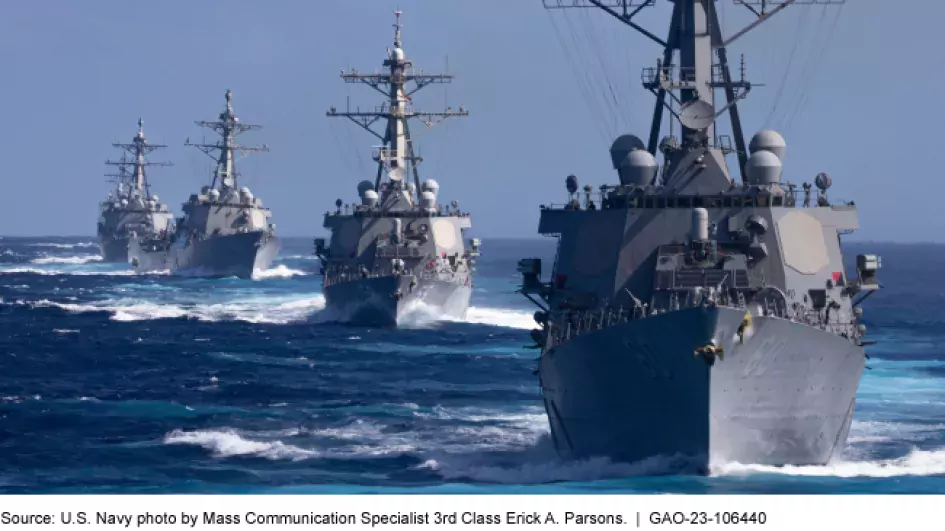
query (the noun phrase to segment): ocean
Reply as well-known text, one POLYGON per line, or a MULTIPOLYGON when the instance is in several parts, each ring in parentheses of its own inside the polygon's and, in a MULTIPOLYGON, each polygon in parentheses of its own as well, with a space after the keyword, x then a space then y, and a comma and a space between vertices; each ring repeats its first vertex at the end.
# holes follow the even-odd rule
POLYGON ((92 238, 4 238, 0 239, 0 493, 934 493, 945 492, 945 352, 945 285, 939 264, 945 263, 945 245, 846 244, 847 259, 865 251, 883 255, 882 290, 863 304, 871 347, 848 444, 840 459, 825 467, 771 467, 732 463, 713 464, 709 475, 690 474, 669 459, 617 465, 602 458, 568 463, 555 457, 538 389, 536 351, 527 349, 534 307, 514 291, 519 281, 514 265, 520 257, 553 257, 553 240, 484 240, 468 318, 462 322, 443 321, 418 307, 399 331, 334 324, 325 312, 310 239, 287 239, 274 267, 251 280, 134 275, 126 265, 101 263, 92 238))

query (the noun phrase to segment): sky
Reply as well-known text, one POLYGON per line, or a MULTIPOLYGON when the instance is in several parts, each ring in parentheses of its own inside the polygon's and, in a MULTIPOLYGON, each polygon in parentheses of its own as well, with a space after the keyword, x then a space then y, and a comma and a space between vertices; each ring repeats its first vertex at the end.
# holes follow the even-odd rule
MULTIPOLYGON (((214 119, 223 108, 225 90, 233 90, 235 111, 243 121, 265 127, 239 137, 246 145, 267 144, 272 151, 240 160, 243 182, 272 209, 278 232, 286 237, 324 235, 323 216, 337 198, 356 202, 356 183, 375 174, 371 153, 378 140, 345 119, 324 116, 330 106, 372 108, 384 99, 369 87, 342 83, 340 69, 379 70, 393 39, 393 9, 402 9, 404 49, 417 68, 456 75, 452 85, 429 86, 414 97, 415 108, 434 111, 463 104, 471 114, 428 128, 414 122, 412 129, 422 157, 421 176, 439 181, 441 203, 456 199, 473 217, 473 236, 484 238, 535 236, 540 204, 565 201, 564 177, 575 173, 583 186, 617 182, 607 151, 614 137, 627 132, 647 136, 654 97, 640 86, 641 68, 655 65, 660 47, 597 10, 545 10, 540 0, 163 0, 159 2, 40 0, 6 3, 0 22, 0 150, 0 235, 94 235, 98 204, 109 192, 104 161, 121 155, 110 143, 131 141, 140 116, 150 141, 169 145, 151 158, 175 163, 151 172, 152 188, 176 213, 185 199, 208 182, 213 161, 183 141, 201 139, 205 133, 193 121, 214 119)), ((938 215, 945 197, 942 172, 934 157, 941 149, 945 110, 940 103, 945 70, 944 2, 933 0, 849 0, 842 6, 792 6, 736 42, 728 53, 735 64, 744 53, 747 80, 760 84, 740 106, 746 137, 763 128, 777 128, 787 140, 784 179, 809 182, 821 170, 833 176, 832 198, 857 201, 861 226, 856 239, 895 241, 945 241, 938 215)), ((640 23, 662 37, 668 30, 669 2, 659 0, 639 16, 640 23)), ((721 1, 726 35, 751 21, 747 9, 721 1)))

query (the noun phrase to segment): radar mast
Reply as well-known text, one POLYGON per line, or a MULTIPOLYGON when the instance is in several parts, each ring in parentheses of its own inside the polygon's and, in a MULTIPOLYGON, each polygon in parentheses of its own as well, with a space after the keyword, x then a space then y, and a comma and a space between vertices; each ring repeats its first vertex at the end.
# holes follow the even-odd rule
POLYGON ((106 174, 107 177, 113 177, 118 186, 120 198, 130 199, 135 193, 146 199, 151 199, 151 192, 145 168, 153 166, 172 166, 171 162, 147 162, 145 156, 156 150, 167 147, 166 145, 150 144, 143 132, 143 121, 140 117, 138 121, 139 130, 131 142, 126 144, 118 143, 112 143, 113 147, 124 149, 121 160, 117 161, 106 161, 107 165, 117 166, 119 174, 106 174), (127 155, 131 156, 130 161, 127 155))
POLYGON ((345 83, 364 83, 388 97, 388 101, 371 111, 363 111, 359 108, 339 112, 333 105, 325 115, 332 117, 346 117, 382 141, 382 145, 375 152, 375 159, 378 165, 374 189, 379 191, 383 174, 386 169, 390 185, 396 189, 403 189, 405 175, 412 174, 415 182, 417 195, 421 190, 419 174, 417 167, 422 160, 415 152, 408 122, 414 117, 430 127, 449 117, 469 115, 462 105, 457 112, 448 107, 443 112, 427 112, 415 110, 412 105, 412 95, 430 84, 450 83, 454 76, 447 74, 430 74, 413 69, 413 62, 406 57, 402 47, 400 17, 403 12, 396 10, 395 14, 394 50, 388 49, 388 57, 383 64, 389 70, 373 74, 361 74, 356 70, 342 71, 341 76, 345 83), (382 120, 386 121, 383 134, 375 130, 374 125, 382 120))
POLYGON ((213 130, 221 136, 221 142, 214 144, 209 144, 205 141, 199 144, 191 143, 188 138, 185 142, 185 146, 191 146, 195 147, 209 156, 217 162, 210 187, 215 190, 218 184, 222 190, 237 189, 239 173, 235 169, 236 153, 244 156, 254 152, 269 152, 268 145, 252 147, 237 145, 234 139, 241 133, 252 130, 259 130, 263 126, 242 123, 233 111, 232 102, 232 90, 227 90, 225 94, 226 108, 219 116, 219 121, 195 121, 197 125, 213 130))
POLYGON ((747 8, 757 19, 725 39, 722 33, 717 7, 718 0, 675 0, 668 35, 665 41, 632 20, 643 9, 655 5, 656 0, 542 0, 545 9, 588 8, 600 9, 663 47, 663 55, 655 67, 643 69, 643 86, 657 96, 646 149, 656 156, 664 108, 668 109, 682 126, 682 148, 713 144, 724 153, 737 153, 742 181, 746 179, 745 169, 748 155, 737 106, 738 100, 745 98, 754 85, 745 80, 744 58, 740 67, 740 79, 733 81, 726 48, 739 38, 791 5, 813 4, 820 5, 844 4, 845 0, 731 0, 736 4, 747 8), (715 133, 715 120, 728 110, 736 148, 727 147, 725 139, 715 133), (724 89, 727 104, 719 110, 715 104, 715 89, 724 89), (677 104, 678 110, 674 109, 667 95, 677 104))

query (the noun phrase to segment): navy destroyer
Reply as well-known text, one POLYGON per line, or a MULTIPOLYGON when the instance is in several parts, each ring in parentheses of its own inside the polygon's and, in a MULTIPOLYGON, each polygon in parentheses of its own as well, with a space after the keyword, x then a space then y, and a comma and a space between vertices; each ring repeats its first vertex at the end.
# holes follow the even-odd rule
POLYGON ((132 232, 158 238, 173 230, 173 215, 164 204, 160 203, 158 196, 152 194, 146 171, 147 166, 170 166, 169 162, 147 162, 145 156, 153 151, 167 146, 150 144, 143 133, 143 121, 139 119, 138 124, 139 128, 138 132, 129 144, 116 143, 112 145, 123 150, 122 157, 119 161, 107 161, 106 164, 117 167, 118 173, 106 175, 116 183, 115 189, 100 205, 97 232, 101 254, 105 262, 127 263, 129 238, 132 232))
POLYGON ((662 60, 643 72, 643 86, 657 97, 647 143, 632 135, 619 136, 609 148, 618 183, 582 190, 574 175, 564 179, 570 200, 564 206, 542 206, 538 232, 559 239, 550 279, 542 280, 540 259, 521 259, 522 292, 540 307, 532 336, 540 352, 538 376, 555 446, 564 457, 604 456, 616 461, 633 462, 658 456, 691 458, 703 472, 714 463, 736 462, 772 465, 821 465, 842 453, 854 413, 857 389, 867 358, 861 302, 878 289, 879 256, 868 254, 856 256, 854 277, 843 264, 841 236, 859 227, 855 204, 828 199, 831 178, 824 172, 799 187, 781 176, 787 146, 779 133, 764 129, 745 144, 737 108, 752 84, 731 74, 726 47, 794 2, 768 1, 750 5, 758 20, 725 39, 713 0, 674 0, 668 37, 664 40, 636 24, 634 15, 655 1, 543 0, 546 8, 575 7, 598 8, 663 46, 662 60), (660 136, 664 109, 680 127, 680 136, 660 136), (716 131, 716 120, 727 112, 733 139, 716 131), (738 159, 731 174, 725 155, 738 159), (716 89, 723 91, 725 100, 716 102, 716 89))
POLYGON ((137 234, 130 240, 128 260, 137 271, 167 270, 177 274, 217 277, 234 276, 248 279, 255 271, 268 269, 281 245, 275 234, 275 224, 268 223, 271 213, 247 187, 238 187, 239 174, 235 166, 237 155, 269 150, 267 146, 248 147, 235 144, 236 136, 246 131, 260 129, 262 126, 245 124, 233 112, 231 91, 226 90, 226 107, 217 121, 196 121, 197 125, 209 128, 218 133, 223 140, 218 143, 191 143, 189 139, 184 144, 195 147, 217 161, 210 185, 202 188, 199 194, 194 194, 182 205, 183 217, 178 220, 174 231, 158 236, 137 234))
POLYGON ((346 117, 376 136, 383 143, 373 153, 378 168, 374 181, 366 180, 356 185, 361 204, 347 205, 338 198, 335 211, 326 213, 323 226, 331 232, 330 243, 323 238, 315 239, 316 254, 322 263, 323 289, 327 309, 334 318, 349 323, 385 326, 395 326, 404 314, 416 308, 431 312, 438 317, 464 319, 469 304, 473 266, 479 247, 479 239, 464 240, 464 231, 471 227, 469 214, 461 211, 457 200, 445 206, 437 203, 439 186, 434 179, 420 180, 418 166, 422 159, 415 151, 408 123, 409 119, 418 119, 428 126, 447 118, 468 115, 463 107, 437 112, 423 112, 412 108, 412 95, 428 85, 451 82, 452 75, 426 73, 416 70, 402 49, 400 12, 396 11, 394 46, 384 63, 385 71, 373 74, 342 71, 342 79, 348 83, 363 83, 385 94, 390 99, 379 107, 366 111, 348 109, 342 113, 332 106, 327 115, 331 117, 346 117), (378 122, 385 124, 383 134, 371 128, 378 122))

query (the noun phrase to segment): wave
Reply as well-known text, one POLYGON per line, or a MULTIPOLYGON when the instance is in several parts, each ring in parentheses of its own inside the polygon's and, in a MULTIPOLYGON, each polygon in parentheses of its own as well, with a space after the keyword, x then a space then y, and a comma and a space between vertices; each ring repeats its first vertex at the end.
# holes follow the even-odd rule
MULTIPOLYGON (((47 269, 27 267, 12 267, 10 268, 0 268, 0 274, 32 274, 48 276, 64 275, 85 276, 132 276, 137 274, 132 270, 107 270, 95 271, 91 270, 79 271, 68 271, 52 269, 47 269)), ((151 274, 161 274, 159 273, 148 273, 151 274)))
POLYGON ((161 319, 190 318, 208 322, 231 321, 241 321, 255 323, 286 324, 291 322, 304 321, 324 306, 324 298, 320 295, 307 298, 283 301, 275 304, 270 300, 265 300, 208 304, 158 304, 148 301, 129 299, 82 304, 58 302, 45 299, 31 302, 16 302, 16 304, 34 307, 54 307, 73 313, 98 312, 108 312, 114 321, 135 321, 161 319))
POLYGON ((260 280, 276 278, 290 278, 296 276, 306 276, 312 274, 309 272, 290 268, 282 264, 266 270, 257 270, 253 272, 252 278, 255 280, 260 280))
POLYGON ((31 260, 31 263, 40 265, 47 264, 71 264, 76 265, 85 264, 91 262, 98 262, 102 260, 101 255, 77 255, 75 256, 67 257, 49 256, 38 258, 31 260))
POLYGON ((486 307, 479 307, 473 306, 468 309, 465 322, 498 326, 520 329, 530 329, 536 326, 533 317, 533 313, 528 311, 486 307))
POLYGON ((255 441, 246 439, 239 435, 234 429, 185 432, 180 430, 175 430, 164 437, 164 443, 169 445, 182 444, 197 445, 211 451, 214 457, 253 456, 274 460, 286 459, 291 460, 298 460, 318 456, 316 452, 285 444, 279 441, 255 441))
POLYGON ((98 244, 94 242, 63 243, 48 242, 42 242, 38 243, 24 244, 29 247, 45 247, 65 249, 71 249, 85 247, 98 247, 98 244))
POLYGON ((824 466, 789 466, 777 467, 761 465, 748 465, 737 463, 730 463, 711 466, 711 474, 718 476, 737 476, 749 474, 771 474, 793 476, 852 478, 857 477, 886 478, 904 476, 930 476, 945 475, 945 449, 926 450, 914 449, 902 457, 878 460, 848 461, 841 460, 824 466))
MULTIPOLYGON (((227 427, 192 431, 174 430, 164 437, 165 444, 188 444, 203 447, 215 457, 249 456, 274 460, 325 459, 336 460, 358 460, 405 456, 416 461, 411 469, 431 472, 448 481, 468 481, 502 484, 537 484, 566 481, 595 481, 625 477, 705 474, 701 464, 682 456, 657 456, 634 463, 617 463, 604 458, 562 460, 556 455, 542 408, 535 405, 506 411, 476 407, 425 407, 409 404, 390 409, 395 418, 384 421, 359 418, 336 425, 311 428, 299 426, 277 431, 245 431, 227 427), (409 430, 391 428, 410 425, 409 430)), ((708 473, 713 477, 738 477, 773 474, 777 475, 846 478, 868 477, 878 478, 945 475, 945 448, 928 450, 914 449, 904 456, 886 459, 844 460, 821 466, 788 466, 780 467, 734 463, 711 464, 708 473)))

